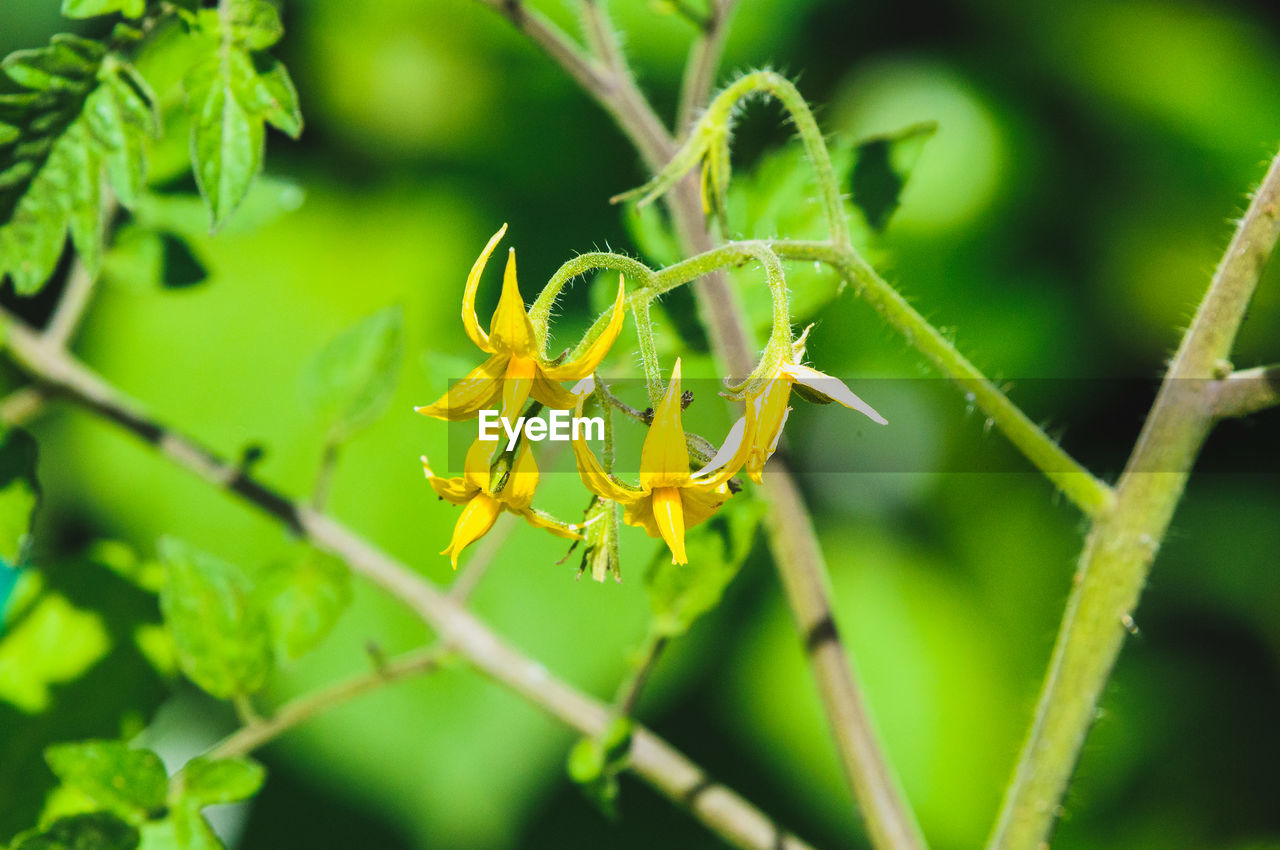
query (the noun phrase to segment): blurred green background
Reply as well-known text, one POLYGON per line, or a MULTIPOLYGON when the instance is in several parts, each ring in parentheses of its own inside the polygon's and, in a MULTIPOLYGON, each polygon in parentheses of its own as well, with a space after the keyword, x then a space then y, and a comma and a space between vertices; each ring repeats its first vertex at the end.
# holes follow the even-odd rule
MULTIPOLYGON (((1093 2, 742 0, 728 45, 726 69, 770 65, 797 77, 827 131, 848 140, 937 120, 887 233, 868 246, 881 269, 936 323, 1098 473, 1117 475, 1155 387, 1130 381, 1058 380, 1020 398, 1016 378, 1149 379, 1158 376, 1280 134, 1280 15, 1272 2, 1093 2)), ((444 453, 443 429, 410 413, 441 390, 448 371, 427 350, 474 358, 456 317, 464 275, 488 234, 508 220, 527 296, 566 258, 603 245, 635 251, 611 195, 644 179, 634 156, 601 111, 494 14, 467 0, 310 0, 285 4, 286 38, 279 50, 297 80, 309 126, 300 144, 271 137, 266 182, 223 234, 209 238, 197 208, 162 211, 211 274, 203 285, 167 291, 116 275, 100 292, 76 348, 88 363, 158 414, 230 456, 260 444, 260 475, 292 494, 309 491, 324 433, 298 400, 299 377, 316 350, 342 328, 388 304, 404 305, 408 341, 400 384, 389 412, 344 451, 333 487, 332 512, 439 583, 453 577, 439 551, 455 517, 424 485, 416 456, 444 453)), ((934 848, 975 848, 986 836, 1027 723, 1081 542, 1082 518, 1035 474, 922 472, 804 474, 839 599, 839 615, 891 754, 934 848)), ((1280 674, 1280 458, 1275 410, 1216 432, 1174 524, 1069 795, 1054 848, 1280 848, 1280 674)), ((715 839, 635 780, 625 780, 620 821, 607 821, 564 776, 570 733, 504 691, 459 668, 379 692, 321 718, 264 751, 271 781, 255 803, 217 813, 231 848, 702 848, 715 839)), ((860 836, 776 578, 761 546, 716 610, 670 650, 640 705, 640 718, 794 830, 822 847, 859 846, 860 836)), ((60 406, 36 423, 44 497, 35 561, 67 565, 89 539, 118 538, 146 553, 168 532, 243 564, 265 563, 290 545, 281 529, 177 470, 108 424, 60 406)), ((0 840, 36 817, 29 792, 49 780, 35 755, 46 739, 112 735, 160 710, 147 738, 169 759, 189 756, 233 728, 230 713, 188 690, 170 698, 109 629, 80 659, 92 681, 21 696, 19 657, 0 658, 0 840)), ((522 526, 475 596, 475 607, 503 635, 585 690, 608 699, 645 631, 645 538, 627 537, 623 584, 576 581, 559 542, 522 526)), ((928 469, 1008 448, 953 392, 886 383, 886 398, 865 390, 928 469)), ((911 350, 847 292, 822 311, 809 351, 820 369, 851 378, 931 376, 911 350)), ((359 586, 355 605, 322 649, 286 672, 274 699, 368 666, 367 641, 395 651, 430 638, 422 625, 379 594, 359 586)), ((642 82, 665 115, 672 112, 691 26, 644 0, 610 3, 642 82)), ((801 468, 857 469, 866 446, 840 410, 800 408, 788 428, 801 468)), ((1280 270, 1271 269, 1239 340, 1237 367, 1279 360, 1280 270)), ((63 28, 54 0, 0 3, 0 49, 35 46, 63 28)), ((734 166, 742 177, 788 137, 776 109, 754 108, 743 122, 734 166)), ((117 597, 90 591, 69 565, 62 573, 85 617, 117 597)), ((552 506, 582 501, 569 478, 551 477, 543 496, 552 506)), ((186 153, 180 127, 155 152, 159 172, 186 153)), ((581 289, 566 308, 570 328, 587 313, 581 289)), ((571 3, 538 4, 572 28, 571 3)), ((481 316, 496 302, 496 284, 482 295, 481 316)))

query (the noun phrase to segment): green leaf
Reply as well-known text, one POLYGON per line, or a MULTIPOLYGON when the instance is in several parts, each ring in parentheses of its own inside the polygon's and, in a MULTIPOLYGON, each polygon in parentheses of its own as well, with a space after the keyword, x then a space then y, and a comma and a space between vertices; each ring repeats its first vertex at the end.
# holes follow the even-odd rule
POLYGON ((35 833, 28 833, 16 838, 12 845, 13 850, 134 850, 139 846, 140 836, 136 828, 113 815, 103 812, 61 818, 35 833))
POLYGON ((195 683, 213 696, 224 698, 255 692, 262 687, 271 670, 271 649, 267 619, 254 602, 250 582, 241 569, 171 538, 161 540, 160 553, 166 567, 166 584, 160 595, 161 610, 173 637, 181 669, 195 683))
POLYGON ((284 31, 278 12, 275 7, 263 0, 222 0, 220 8, 220 17, 227 30, 227 34, 234 43, 250 50, 265 50, 280 40, 284 31))
POLYGON ((86 92, 93 88, 98 65, 106 51, 95 42, 66 35, 54 36, 48 47, 16 51, 0 62, 0 69, 15 82, 27 89, 57 92, 86 92))
POLYGON ((576 783, 585 784, 596 781, 602 776, 605 766, 605 758, 604 751, 597 740, 590 738, 583 738, 578 741, 570 751, 567 763, 568 776, 576 783))
POLYGON ((269 620, 277 659, 282 662, 296 660, 320 644, 351 602, 351 583, 349 570, 343 562, 310 546, 299 549, 292 557, 273 563, 258 575, 254 594, 269 620))
POLYGON ((130 18, 138 18, 145 14, 146 0, 63 0, 61 12, 64 16, 72 18, 86 18, 110 14, 118 12, 130 18))
POLYGON ((223 850, 223 844, 195 804, 183 804, 174 808, 171 817, 176 850, 223 850))
POLYGON ((899 205, 901 193, 925 143, 936 133, 937 125, 933 122, 925 122, 891 133, 864 140, 858 144, 851 177, 853 202, 862 211, 872 230, 883 231, 899 205))
POLYGON ((155 753, 144 749, 131 749, 123 742, 96 740, 55 745, 45 749, 45 758, 50 768, 63 783, 85 794, 100 806, 134 822, 143 822, 164 807, 168 786, 168 777, 163 763, 155 753))
POLYGON ((392 305, 362 320, 336 336, 313 359, 302 378, 302 393, 311 408, 328 423, 332 440, 343 440, 355 431, 372 423, 383 411, 393 395, 403 352, 403 311, 399 305, 392 305))
POLYGON ((303 128, 303 119, 295 86, 284 64, 267 54, 256 54, 253 59, 257 82, 252 91, 257 110, 268 123, 295 139, 300 136, 303 128))
POLYGON ((135 207, 146 185, 146 150, 149 139, 158 135, 160 130, 155 97, 146 81, 129 66, 118 66, 103 75, 101 84, 89 98, 85 108, 89 125, 106 156, 107 171, 116 195, 124 206, 131 209, 135 207))
POLYGON ((241 757, 216 760, 201 756, 194 759, 185 766, 179 775, 183 800, 197 807, 225 804, 249 799, 259 791, 265 781, 266 773, 262 765, 252 759, 241 757))
POLYGON ((107 655, 111 647, 111 639, 100 615, 76 607, 62 594, 42 591, 42 574, 34 570, 25 570, 20 576, 14 600, 32 593, 33 599, 28 606, 11 605, 6 632, 0 640, 0 699, 31 715, 39 714, 49 707, 53 697, 52 688, 75 681, 107 655))
POLYGON ((105 257, 103 268, 103 278, 113 284, 138 292, 154 291, 159 288, 178 289, 198 285, 208 279, 208 273, 203 263, 192 251, 184 239, 171 233, 144 228, 134 223, 126 223, 115 232, 112 245, 105 257))
POLYGON ((216 55, 195 65, 185 79, 188 109, 191 115, 193 169, 199 188, 210 211, 212 228, 216 230, 245 198, 262 162, 264 143, 263 119, 243 101, 256 85, 256 77, 249 57, 242 49, 224 45, 221 58, 216 55))
POLYGON ((27 547, 33 518, 39 500, 39 490, 35 475, 36 469, 37 445, 34 439, 24 431, 14 430, 0 436, 0 564, 12 567, 22 564, 27 547))
POLYGON ((680 636, 701 616, 715 607, 749 553, 763 513, 761 504, 740 495, 729 501, 711 520, 689 533, 686 543, 689 564, 674 566, 665 550, 659 552, 650 566, 645 579, 650 604, 654 614, 652 627, 654 634, 666 637, 680 636))

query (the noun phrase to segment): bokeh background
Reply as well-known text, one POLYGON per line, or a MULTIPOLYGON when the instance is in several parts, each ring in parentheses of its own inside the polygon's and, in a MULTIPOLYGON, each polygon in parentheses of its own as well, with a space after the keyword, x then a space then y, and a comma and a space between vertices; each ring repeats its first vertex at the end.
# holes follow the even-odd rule
MULTIPOLYGON (((865 245, 885 274, 1090 466, 1111 479, 1119 472, 1160 372, 1280 134, 1280 16, 1271 0, 1220 2, 742 0, 728 45, 726 69, 770 65, 797 76, 826 130, 846 141, 936 120, 888 231, 865 245)), ((298 380, 317 349, 349 324, 391 303, 404 306, 408 344, 394 404, 341 455, 330 506, 338 517, 441 583, 453 577, 440 550, 455 516, 423 484, 416 456, 445 451, 443 431, 410 412, 440 391, 458 357, 472 358, 456 316, 464 276, 485 237, 509 220, 527 295, 566 258, 603 245, 635 251, 612 195, 644 179, 634 156, 601 111, 494 14, 466 0, 308 0, 284 5, 288 34, 279 51, 296 77, 309 127, 300 143, 272 137, 265 183, 224 232, 209 238, 199 208, 176 200, 163 214, 210 275, 201 285, 165 289, 134 274, 127 251, 110 270, 76 346, 84 360, 160 415, 231 456, 260 445, 259 474, 292 494, 310 490, 324 431, 298 400, 298 380)), ((951 471, 969 457, 1014 455, 952 391, 916 380, 870 383, 863 393, 895 423, 890 435, 922 460, 918 471, 802 475, 830 563, 839 616, 894 762, 935 848, 975 848, 985 838, 1024 733, 1081 542, 1082 518, 1034 473, 951 471)), ((1055 848, 1279 848, 1280 475, 1275 411, 1218 429, 1175 520, 1066 804, 1055 848)), ((322 717, 264 751, 271 781, 255 803, 217 813, 231 848, 682 848, 714 843, 697 824, 634 780, 624 780, 620 820, 606 820, 564 776, 571 734, 504 691, 460 668, 388 689, 322 717)), ((60 565, 74 613, 105 624, 50 690, 31 689, 29 657, 0 655, 0 839, 33 820, 47 776, 37 756, 43 742, 138 729, 169 758, 189 756, 233 728, 230 713, 188 689, 172 696, 98 610, 140 602, 74 560, 87 541, 111 537, 146 553, 168 532, 243 564, 262 564, 290 546, 280 528, 173 468, 109 425, 60 406, 36 422, 44 500, 34 557, 60 565)), ((771 563, 759 546, 722 604, 664 657, 640 705, 640 718, 793 829, 822 847, 860 846, 861 839, 771 563)), ((647 540, 628 536, 622 584, 576 581, 558 542, 521 527, 476 594, 474 607, 511 640, 584 689, 608 699, 645 632, 647 540)), ((932 377, 904 342, 847 292, 821 311, 809 352, 821 368, 853 379, 932 377)), ((358 586, 354 606, 322 649, 286 672, 273 699, 366 667, 369 640, 392 652, 430 639, 422 625, 379 594, 358 586)), ((645 0, 610 3, 640 77, 665 116, 672 112, 691 26, 645 0)), ((801 469, 874 467, 862 425, 827 407, 796 411, 789 428, 801 469)), ((1240 337, 1237 367, 1279 360, 1280 270, 1271 269, 1240 337)), ((69 27, 51 0, 0 3, 0 50, 32 46, 69 27)), ((747 180, 788 138, 777 110, 757 106, 743 122, 734 165, 747 180)), ((153 159, 181 191, 182 128, 172 128, 153 159)), ((581 501, 570 480, 551 478, 546 496, 555 505, 581 501)), ((589 301, 579 290, 566 307, 565 328, 581 326, 589 301)), ((538 4, 572 28, 570 3, 538 4)))

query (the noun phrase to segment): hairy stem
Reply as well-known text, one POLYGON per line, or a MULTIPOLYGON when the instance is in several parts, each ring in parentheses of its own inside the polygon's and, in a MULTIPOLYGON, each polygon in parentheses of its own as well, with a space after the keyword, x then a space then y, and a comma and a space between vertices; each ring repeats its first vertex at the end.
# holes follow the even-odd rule
POLYGON ((1235 371, 1216 384, 1214 391, 1214 413, 1217 418, 1234 418, 1241 417, 1280 405, 1280 365, 1235 371))
POLYGON ((1096 518, 1085 545, 1031 727, 989 845, 992 850, 1032 850, 1047 841, 1080 750, 1097 711, 1098 701, 1133 620, 1132 615, 1197 455, 1216 418, 1212 378, 1229 353, 1260 276, 1280 234, 1280 160, 1277 156, 1239 225, 1167 373, 1137 443, 1116 488, 1114 506, 1096 518))
POLYGON ((738 0, 711 0, 709 16, 706 20, 701 36, 694 41, 685 67, 675 125, 678 133, 683 136, 690 130, 699 112, 708 102, 730 28, 729 24, 738 0))
MULTIPOLYGON (((577 690, 551 674, 543 665, 513 649, 447 594, 398 561, 332 519, 286 497, 195 442, 152 419, 59 347, 52 346, 9 314, 0 312, 4 343, 19 366, 50 393, 60 395, 126 429, 187 470, 267 513, 319 548, 345 561, 355 571, 413 610, 477 670, 586 736, 600 736, 613 716, 611 707, 577 690)), ((638 775, 734 846, 767 850, 779 846, 801 850, 809 845, 785 832, 759 810, 725 786, 711 780, 703 770, 652 732, 640 727, 633 738, 631 761, 638 775)))

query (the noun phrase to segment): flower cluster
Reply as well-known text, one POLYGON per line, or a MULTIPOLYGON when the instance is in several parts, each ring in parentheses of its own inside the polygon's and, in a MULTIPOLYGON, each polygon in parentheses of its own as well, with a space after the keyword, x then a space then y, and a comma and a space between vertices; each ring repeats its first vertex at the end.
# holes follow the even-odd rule
MULTIPOLYGON (((744 403, 746 414, 735 423, 719 450, 695 471, 697 455, 681 422, 684 405, 680 359, 676 360, 666 389, 652 388, 660 400, 646 419, 649 429, 642 446, 637 485, 626 482, 602 465, 584 436, 573 430, 573 452, 582 483, 595 497, 583 523, 565 523, 531 506, 540 475, 528 439, 511 446, 476 439, 467 453, 462 477, 446 478, 434 475, 425 457, 421 459, 429 482, 439 497, 463 508, 445 550, 456 569, 461 551, 488 533, 503 510, 519 515, 534 526, 572 540, 586 540, 595 578, 602 578, 601 553, 616 552, 616 527, 606 531, 620 505, 622 521, 664 541, 677 565, 687 563, 685 531, 707 520, 734 494, 729 481, 741 472, 760 484, 764 466, 777 447, 788 412, 792 390, 819 403, 838 402, 884 425, 884 419, 838 380, 802 364, 805 337, 792 343, 790 328, 775 328, 775 339, 786 339, 785 349, 760 362, 764 373, 745 383, 736 398, 744 403)), ((505 224, 488 242, 468 275, 461 308, 466 335, 489 357, 434 403, 416 409, 424 415, 455 422, 473 419, 497 406, 505 419, 542 409, 571 410, 580 418, 588 402, 617 403, 607 391, 598 392, 595 373, 618 338, 625 319, 628 299, 623 279, 613 304, 572 355, 550 360, 545 353, 546 326, 538 328, 518 289, 514 248, 508 255, 501 296, 486 334, 475 314, 476 292, 488 260, 507 229, 505 224)), ((631 297, 653 297, 641 291, 631 297)))

